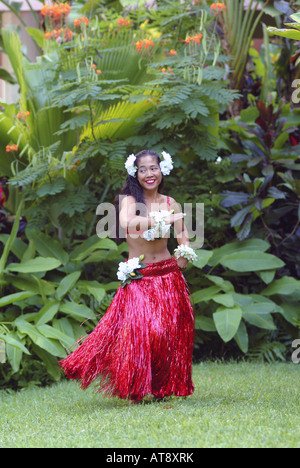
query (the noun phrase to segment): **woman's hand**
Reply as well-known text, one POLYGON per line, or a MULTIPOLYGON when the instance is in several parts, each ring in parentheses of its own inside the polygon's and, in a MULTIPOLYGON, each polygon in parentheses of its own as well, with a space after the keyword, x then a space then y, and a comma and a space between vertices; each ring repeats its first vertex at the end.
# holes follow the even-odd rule
POLYGON ((179 257, 177 260, 177 262, 179 269, 183 271, 184 270, 186 269, 188 265, 188 261, 187 259, 183 257, 179 257))
POLYGON ((174 225, 175 222, 184 218, 186 215, 185 213, 179 212, 181 213, 172 214, 167 216, 165 219, 166 224, 170 224, 174 225))

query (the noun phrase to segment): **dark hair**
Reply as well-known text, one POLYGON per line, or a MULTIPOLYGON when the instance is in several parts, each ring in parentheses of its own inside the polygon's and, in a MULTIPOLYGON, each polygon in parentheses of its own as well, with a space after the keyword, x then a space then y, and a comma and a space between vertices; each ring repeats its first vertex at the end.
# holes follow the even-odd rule
MULTIPOLYGON (((143 193, 143 189, 138 180, 137 176, 132 176, 128 174, 125 183, 122 188, 120 193, 116 196, 114 200, 114 204, 116 209, 116 230, 117 240, 119 240, 119 211, 120 213, 119 199, 120 195, 129 195, 134 197, 137 203, 145 203, 143 193)), ((150 150, 143 150, 135 155, 136 157, 135 164, 137 165, 140 158, 148 155, 156 157, 159 165, 161 160, 157 152, 150 150)), ((158 189, 159 191, 163 189, 164 183, 164 179, 163 177, 158 189)))

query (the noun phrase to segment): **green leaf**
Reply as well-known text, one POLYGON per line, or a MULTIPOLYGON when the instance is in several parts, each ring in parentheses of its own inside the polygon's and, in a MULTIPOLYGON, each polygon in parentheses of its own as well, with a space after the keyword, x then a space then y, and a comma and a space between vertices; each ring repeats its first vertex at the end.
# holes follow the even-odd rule
POLYGON ((180 103, 179 107, 192 119, 196 118, 199 114, 207 117, 210 113, 208 108, 203 101, 199 98, 194 98, 192 99, 187 99, 181 103, 180 103))
POLYGON ((252 206, 248 206, 238 211, 231 219, 230 223, 231 227, 237 226, 241 225, 244 220, 245 217, 249 212, 252 208, 252 206))
POLYGON ((248 272, 262 270, 270 269, 279 268, 285 265, 283 261, 274 255, 261 252, 260 251, 244 250, 245 251, 233 253, 223 257, 220 261, 222 265, 234 271, 244 272, 248 272))
POLYGON ((58 300, 60 300, 64 297, 66 293, 72 289, 78 280, 81 274, 81 271, 76 271, 64 277, 57 289, 55 295, 58 300))
POLYGON ((60 305, 60 306, 59 310, 73 317, 77 320, 95 318, 95 314, 94 313, 91 309, 84 305, 73 302, 67 302, 65 303, 60 305))
POLYGON ((261 292, 262 295, 268 296, 276 294, 288 295, 294 292, 295 291, 300 291, 300 281, 292 277, 285 276, 277 280, 274 280, 268 287, 261 292))
POLYGON ((229 341, 234 337, 238 330, 242 317, 242 311, 239 307, 229 308, 219 307, 213 315, 213 319, 215 323, 218 332, 220 336, 224 341, 225 343, 229 341))
POLYGON ((46 272, 57 268, 61 265, 60 261, 54 258, 50 257, 38 257, 28 261, 24 263, 18 263, 20 264, 14 263, 10 264, 7 268, 7 271, 11 271, 23 273, 46 272))
POLYGON ((29 355, 31 354, 25 346, 16 338, 14 334, 0 334, 0 339, 1 339, 8 344, 20 350, 26 354, 29 355))
POLYGON ((7 82, 11 84, 16 84, 16 81, 8 71, 1 67, 0 68, 0 79, 7 82))
MULTIPOLYGON (((14 372, 18 372, 22 360, 23 354, 23 350, 18 347, 7 344, 6 349, 7 357, 10 364, 14 372)), ((9 335, 13 338, 15 338, 18 343, 20 342, 16 333, 13 332, 9 335)))
POLYGON ((256 108, 258 107, 248 107, 250 108, 243 109, 240 114, 240 117, 242 122, 247 124, 251 124, 255 122, 259 115, 259 110, 256 108))
POLYGON ((17 236, 18 231, 21 212, 23 208, 23 200, 22 200, 18 207, 14 223, 11 232, 10 236, 4 247, 4 249, 2 255, 0 259, 0 280, 2 279, 4 270, 7 260, 10 251, 15 240, 17 236))
MULTIPOLYGON (((16 238, 11 247, 11 252, 13 252, 16 257, 21 260, 28 246, 27 245, 27 244, 20 239, 18 238, 16 238)), ((3 242, 5 245, 9 238, 9 235, 7 234, 0 234, 0 242, 3 242)))
POLYGON ((102 286, 99 282, 95 281, 79 281, 77 286, 82 286, 91 294, 95 297, 98 302, 101 302, 105 296, 106 292, 106 291, 103 284, 102 286))
POLYGON ((89 238, 83 242, 77 247, 75 247, 71 255, 71 259, 76 261, 80 261, 89 255, 95 250, 99 249, 110 250, 117 250, 118 247, 116 243, 110 239, 101 239, 96 235, 89 238))
POLYGON ((195 328, 209 332, 214 332, 216 331, 216 327, 214 322, 212 318, 203 316, 196 316, 195 319, 195 328))
POLYGON ((19 370, 23 355, 23 352, 19 349, 10 345, 7 345, 7 349, 6 351, 8 360, 14 372, 18 372, 19 370))
POLYGON ((293 39, 297 41, 300 41, 300 31, 295 30, 291 29, 279 29, 272 27, 268 27, 267 29, 271 34, 280 36, 285 37, 289 39, 293 39))
POLYGON ((3 307, 9 304, 14 303, 35 295, 36 293, 32 291, 23 291, 21 292, 15 293, 5 296, 0 299, 0 307, 3 307))
POLYGON ((258 313, 250 312, 243 312, 243 318, 248 322, 253 325, 257 326, 256 327, 270 330, 274 330, 277 328, 276 327, 273 321, 271 314, 267 314, 259 315, 258 313))
POLYGON ((67 335, 68 337, 73 339, 74 343, 75 341, 75 337, 73 328, 71 322, 73 320, 66 317, 58 319, 54 319, 52 323, 53 327, 67 335))
POLYGON ((269 314, 270 312, 274 312, 277 308, 277 304, 270 302, 255 302, 255 303, 247 305, 243 307, 243 313, 251 313, 259 315, 269 314))
POLYGON ((35 319, 36 326, 42 325, 52 320, 53 318, 57 313, 59 308, 60 303, 56 301, 50 300, 40 309, 40 310, 36 316, 35 319))
POLYGON ((238 330, 234 337, 235 340, 239 347, 243 353, 247 353, 248 352, 249 340, 247 331, 245 323, 241 320, 238 330))
POLYGON ((55 181, 45 183, 38 188, 36 193, 39 198, 43 197, 47 195, 51 196, 61 192, 64 190, 66 183, 64 179, 62 178, 58 178, 54 180, 55 181))
POLYGON ((29 336, 30 338, 36 345, 45 350, 54 356, 65 357, 65 351, 63 347, 55 340, 50 339, 45 337, 39 332, 35 326, 27 322, 23 319, 19 317, 14 321, 19 331, 24 334, 29 336))
POLYGON ((74 340, 61 331, 57 329, 46 324, 43 324, 36 327, 39 332, 46 337, 55 339, 61 342, 67 346, 68 347, 70 347, 74 345, 74 340))
POLYGON ((197 254, 197 258, 194 262, 193 260, 193 265, 200 269, 204 267, 209 261, 210 258, 212 257, 213 253, 214 252, 202 249, 199 249, 194 252, 197 254))
POLYGON ((224 279, 220 277, 215 275, 210 275, 208 274, 204 276, 221 288, 224 292, 228 292, 230 291, 234 292, 234 287, 230 281, 224 280, 224 279))
POLYGON ((67 264, 69 257, 68 253, 61 247, 61 243, 57 240, 52 238, 41 232, 33 231, 35 230, 31 230, 27 232, 28 239, 33 240, 36 249, 42 257, 53 257, 59 260, 63 265, 67 264))
POLYGON ((43 361, 48 372, 55 380, 59 380, 61 376, 61 371, 56 358, 45 350, 33 344, 32 349, 33 347, 33 352, 43 361))
POLYGON ((288 322, 295 326, 300 322, 300 313, 299 302, 291 302, 287 300, 280 303, 280 307, 279 311, 288 322))
POLYGON ((275 268, 274 270, 272 270, 260 271, 256 272, 259 277, 267 284, 271 283, 273 280, 275 276, 276 272, 275 268))
POLYGON ((248 239, 241 241, 236 241, 228 243, 221 247, 217 248, 213 250, 213 255, 210 260, 210 265, 214 266, 219 263, 222 258, 230 254, 246 250, 248 251, 252 250, 262 252, 267 251, 270 247, 270 243, 261 239, 248 239))
POLYGON ((21 274, 16 275, 5 273, 5 279, 15 287, 20 290, 31 291, 40 294, 40 285, 42 285, 43 291, 45 295, 49 296, 55 293, 55 289, 51 282, 41 279, 37 284, 37 277, 33 275, 29 275, 21 274))
POLYGON ((0 340, 0 364, 4 364, 6 361, 6 349, 5 342, 2 340, 0 340))
POLYGON ((214 295, 218 293, 221 289, 221 287, 215 286, 210 286, 212 287, 205 288, 195 292, 191 296, 194 303, 195 304, 202 302, 211 300, 214 295))
POLYGON ((233 307, 234 305, 234 300, 231 294, 217 294, 212 297, 212 298, 214 301, 225 306, 226 307, 233 307))

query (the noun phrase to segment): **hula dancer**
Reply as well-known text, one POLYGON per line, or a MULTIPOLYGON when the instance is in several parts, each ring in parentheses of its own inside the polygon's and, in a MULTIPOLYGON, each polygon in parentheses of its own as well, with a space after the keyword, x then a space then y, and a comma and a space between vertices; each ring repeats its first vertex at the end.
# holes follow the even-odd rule
POLYGON ((128 174, 126 182, 121 191, 122 201, 117 206, 117 220, 121 227, 125 229, 129 252, 128 260, 120 263, 117 276, 121 283, 108 310, 96 327, 86 338, 74 352, 59 362, 68 378, 81 381, 81 388, 86 388, 96 380, 102 393, 138 402, 146 396, 159 399, 168 396, 187 396, 193 393, 194 387, 192 379, 192 362, 194 327, 194 315, 184 277, 182 272, 187 266, 188 262, 195 259, 195 253, 189 246, 189 236, 183 221, 184 215, 173 198, 162 194, 163 176, 168 175, 173 168, 172 159, 168 153, 162 152, 162 159, 155 151, 145 150, 137 154, 129 156, 125 164, 128 174), (167 245, 170 229, 173 224, 179 246, 174 251, 175 257, 170 254, 167 245))

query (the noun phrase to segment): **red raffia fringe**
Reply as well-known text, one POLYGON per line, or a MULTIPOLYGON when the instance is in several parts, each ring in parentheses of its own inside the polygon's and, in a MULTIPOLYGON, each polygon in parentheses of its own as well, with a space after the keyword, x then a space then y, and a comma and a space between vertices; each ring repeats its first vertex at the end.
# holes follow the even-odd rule
POLYGON ((140 400, 149 393, 159 398, 172 395, 185 396, 192 394, 194 389, 192 378, 192 362, 194 331, 194 314, 184 276, 179 269, 175 258, 151 264, 141 270, 143 278, 134 280, 123 288, 119 287, 114 298, 105 315, 77 349, 59 363, 68 378, 81 381, 81 388, 86 389, 96 378, 98 382, 98 390, 107 395, 117 396, 123 399, 140 400))

